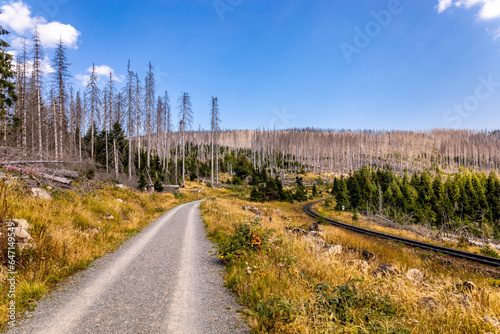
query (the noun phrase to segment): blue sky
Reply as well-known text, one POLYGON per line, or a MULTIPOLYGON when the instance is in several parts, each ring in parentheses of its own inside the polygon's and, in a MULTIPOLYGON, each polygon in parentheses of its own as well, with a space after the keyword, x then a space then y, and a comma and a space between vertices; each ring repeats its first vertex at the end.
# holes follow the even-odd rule
POLYGON ((274 0, 180 0, 126 1, 29 0, 3 2, 0 24, 13 32, 10 37, 13 47, 19 45, 17 38, 23 34, 28 35, 35 23, 43 27, 47 54, 51 57, 53 42, 62 34, 70 49, 69 55, 75 87, 83 88, 82 81, 92 63, 99 66, 103 73, 112 69, 118 81, 126 72, 127 60, 131 59, 133 69, 144 78, 148 61, 152 62, 157 78, 158 94, 168 89, 173 107, 183 91, 189 92, 192 98, 196 127, 208 128, 210 97, 219 97, 223 129, 311 127, 364 129, 500 128, 500 0, 392 0, 388 1, 360 0, 274 0))

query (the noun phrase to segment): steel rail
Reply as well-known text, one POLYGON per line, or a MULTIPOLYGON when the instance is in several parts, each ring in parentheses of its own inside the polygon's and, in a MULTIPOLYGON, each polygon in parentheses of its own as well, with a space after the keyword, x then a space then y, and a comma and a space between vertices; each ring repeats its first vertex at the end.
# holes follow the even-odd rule
MULTIPOLYGON (((403 243, 410 246, 442 253, 458 258, 465 259, 479 263, 496 267, 500 267, 500 259, 458 250, 450 248, 404 238, 391 235, 370 230, 339 222, 327 217, 323 217, 324 220, 334 226, 350 230, 358 233, 395 241, 403 243)), ((320 217, 318 214, 312 211, 312 206, 324 200, 320 200, 308 204, 303 207, 305 213, 315 219, 320 217)))

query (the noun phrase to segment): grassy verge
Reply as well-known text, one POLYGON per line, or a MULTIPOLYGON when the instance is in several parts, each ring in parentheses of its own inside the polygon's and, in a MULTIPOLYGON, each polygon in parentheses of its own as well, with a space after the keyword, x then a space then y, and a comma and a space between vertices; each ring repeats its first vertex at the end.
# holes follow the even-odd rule
POLYGON ((312 221, 302 213, 301 204, 269 203, 258 206, 262 213, 260 219, 256 220, 255 215, 242 209, 243 205, 255 204, 236 198, 214 198, 207 198, 202 205, 202 216, 205 221, 210 236, 219 246, 219 255, 226 263, 226 285, 233 289, 247 309, 246 314, 249 323, 255 333, 472 333, 495 332, 494 322, 485 322, 484 316, 497 319, 500 314, 500 290, 496 281, 464 266, 451 264, 440 257, 390 242, 382 241, 329 226, 322 226, 324 233, 323 238, 329 243, 343 246, 344 251, 339 255, 329 254, 319 247, 314 238, 299 236, 286 231, 285 227, 306 226, 312 221), (376 254, 376 259, 365 263, 358 252, 345 251, 348 247, 370 251, 376 254), (394 272, 381 276, 372 274, 382 264, 393 265, 394 272), (423 279, 414 281, 408 278, 407 273, 409 269, 419 269, 423 274, 423 279), (473 280, 475 287, 469 288, 462 283, 473 280), (292 218, 291 222, 282 217, 292 218))
MULTIPOLYGON (((95 184, 91 187, 86 183, 84 192, 78 185, 71 191, 52 190, 52 201, 32 198, 29 190, 20 183, 11 182, 6 191, 10 217, 17 219, 26 219, 30 225, 29 233, 33 239, 29 242, 33 245, 16 251, 16 310, 19 316, 36 305, 37 300, 64 278, 80 270, 84 269, 96 259, 108 252, 115 250, 126 240, 136 234, 166 211, 179 204, 197 199, 199 194, 187 191, 181 197, 170 194, 157 194, 151 195, 130 189, 122 189, 110 184, 95 184), (89 187, 95 190, 88 191, 89 187)), ((0 272, 0 329, 4 330, 7 326, 7 306, 10 301, 8 294, 9 286, 6 281, 6 246, 2 245, 2 264, 0 272)))

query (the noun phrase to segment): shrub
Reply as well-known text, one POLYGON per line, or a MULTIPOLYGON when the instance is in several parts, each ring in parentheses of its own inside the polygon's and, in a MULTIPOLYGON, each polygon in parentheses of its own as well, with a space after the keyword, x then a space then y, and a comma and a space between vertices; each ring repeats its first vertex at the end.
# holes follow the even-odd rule
POLYGON ((500 258, 499 254, 492 248, 491 247, 487 242, 480 250, 480 253, 483 255, 495 258, 500 258))
POLYGON ((223 238, 218 247, 219 257, 226 261, 230 262, 238 258, 245 253, 252 251, 257 251, 266 245, 272 231, 267 229, 263 229, 260 224, 259 219, 255 219, 249 223, 241 223, 237 225, 233 234, 228 235, 223 238))
POLYGON ((154 183, 154 190, 157 192, 163 192, 164 188, 162 183, 160 179, 157 179, 154 183))
POLYGON ((147 184, 146 178, 145 177, 143 173, 141 173, 139 177, 138 184, 138 189, 140 190, 144 190, 146 188, 147 184))

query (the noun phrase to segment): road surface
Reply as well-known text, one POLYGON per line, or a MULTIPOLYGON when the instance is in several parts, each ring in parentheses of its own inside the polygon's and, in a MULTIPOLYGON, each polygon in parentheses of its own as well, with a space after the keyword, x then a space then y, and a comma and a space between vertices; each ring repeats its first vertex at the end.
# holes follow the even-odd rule
POLYGON ((207 238, 205 229, 200 217, 199 208, 200 201, 177 206, 149 226, 115 252, 96 260, 90 268, 73 276, 58 289, 40 302, 35 310, 18 326, 7 333, 44 333, 49 334, 62 333, 245 333, 249 333, 237 310, 241 309, 234 297, 223 285, 221 272, 223 268, 212 253, 213 246, 207 238))

